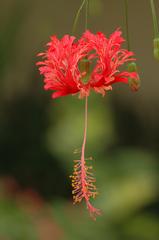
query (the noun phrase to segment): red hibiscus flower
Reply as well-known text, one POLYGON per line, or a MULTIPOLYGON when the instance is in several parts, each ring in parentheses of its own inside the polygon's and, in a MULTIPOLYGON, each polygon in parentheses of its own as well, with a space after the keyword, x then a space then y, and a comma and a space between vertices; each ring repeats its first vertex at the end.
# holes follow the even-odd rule
POLYGON ((104 34, 100 32, 96 34, 93 34, 87 30, 77 42, 73 36, 66 35, 59 41, 56 36, 51 36, 51 41, 47 44, 48 48, 46 52, 38 54, 39 56, 43 56, 43 61, 36 63, 41 66, 39 68, 41 74, 44 75, 45 90, 51 90, 55 92, 51 96, 55 98, 71 94, 80 93, 80 97, 88 96, 91 89, 105 96, 105 92, 112 89, 112 84, 119 82, 128 83, 128 78, 138 79, 138 74, 134 72, 119 71, 119 67, 126 62, 134 60, 133 53, 125 49, 121 49, 121 44, 125 41, 121 36, 121 31, 117 30, 107 39, 104 34))

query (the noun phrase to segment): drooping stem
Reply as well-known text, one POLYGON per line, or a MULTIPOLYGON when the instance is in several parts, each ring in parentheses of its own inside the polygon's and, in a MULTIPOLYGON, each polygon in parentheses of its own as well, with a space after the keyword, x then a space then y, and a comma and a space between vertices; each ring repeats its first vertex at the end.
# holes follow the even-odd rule
POLYGON ((130 43, 129 32, 128 17, 128 4, 127 0, 124 0, 125 15, 125 29, 126 33, 127 45, 128 50, 130 50, 130 43))
POLYGON ((87 4, 87 0, 83 0, 83 1, 76 14, 72 29, 72 34, 74 34, 76 29, 77 23, 81 12, 85 4, 86 2, 87 4))
POLYGON ((86 1, 86 5, 85 18, 85 30, 87 30, 88 26, 88 22, 89 8, 89 0, 86 1))
POLYGON ((154 36, 155 38, 159 37, 159 32, 157 18, 155 7, 154 0, 150 0, 151 7, 152 13, 153 22, 154 28, 154 36))

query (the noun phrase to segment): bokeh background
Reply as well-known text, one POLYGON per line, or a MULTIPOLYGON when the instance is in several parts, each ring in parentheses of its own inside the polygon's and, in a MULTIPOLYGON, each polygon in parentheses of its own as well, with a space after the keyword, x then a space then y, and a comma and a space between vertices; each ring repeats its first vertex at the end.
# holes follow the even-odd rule
MULTIPOLYGON (((35 65, 37 59, 36 54, 44 49, 45 43, 49 41, 49 36, 55 34, 59 37, 71 32, 74 16, 82 0, 26 0, 0 0, 0 7, 0 240, 101 240, 105 239, 114 240, 157 240, 159 236, 159 193, 158 189, 159 129, 159 80, 158 75, 159 63, 153 57, 153 33, 151 11, 148 0, 129 0, 129 20, 130 42, 131 48, 136 54, 140 77, 142 82, 141 90, 133 94, 127 86, 120 84, 114 85, 114 90, 103 97, 93 94, 89 97, 89 110, 87 156, 94 156, 93 165, 96 177, 99 194, 94 203, 97 207, 102 209, 103 215, 95 222, 90 219, 84 204, 73 206, 69 176, 72 172, 74 156, 73 152, 81 146, 83 133, 84 111, 84 101, 80 100, 75 96, 64 97, 56 100, 50 100, 51 93, 43 91, 43 81, 35 65)), ((102 31, 108 35, 120 26, 125 37, 124 26, 124 10, 123 1, 113 0, 90 0, 90 10, 89 27, 93 32, 102 31)), ((76 33, 79 37, 84 27, 84 15, 82 12, 76 33)), ((156 1, 158 11, 159 3, 156 1)))

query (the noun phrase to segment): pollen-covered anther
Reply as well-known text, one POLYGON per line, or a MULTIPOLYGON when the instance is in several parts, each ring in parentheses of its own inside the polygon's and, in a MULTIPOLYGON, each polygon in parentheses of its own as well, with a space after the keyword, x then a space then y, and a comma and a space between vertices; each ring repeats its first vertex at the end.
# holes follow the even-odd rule
MULTIPOLYGON (((96 180, 93 176, 92 170, 92 166, 88 166, 86 165, 86 161, 84 161, 84 166, 81 166, 81 164, 79 161, 75 160, 74 163, 75 161, 73 176, 71 176, 73 191, 72 191, 74 203, 76 203, 81 202, 83 198, 87 201, 89 201, 90 198, 95 198, 97 194, 96 187, 94 184, 96 181, 96 180)), ((89 158, 89 160, 92 160, 92 158, 89 158)))

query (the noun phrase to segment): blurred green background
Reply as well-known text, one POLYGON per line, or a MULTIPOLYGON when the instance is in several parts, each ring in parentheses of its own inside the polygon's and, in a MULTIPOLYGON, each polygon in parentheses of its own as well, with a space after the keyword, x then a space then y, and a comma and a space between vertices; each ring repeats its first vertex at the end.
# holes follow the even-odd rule
MULTIPOLYGON (((36 54, 44 49, 44 44, 49 41, 49 36, 55 34, 59 37, 71 32, 74 16, 81 2, 80 0, 26 0, 0 0, 0 7, 0 240, 90 240, 155 240, 159 239, 159 193, 158 189, 159 129, 159 87, 158 74, 159 62, 154 60, 152 47, 153 33, 151 13, 149 1, 141 0, 129 1, 129 25, 131 50, 135 51, 138 62, 140 76, 142 83, 140 91, 133 94, 126 85, 118 84, 114 85, 113 91, 108 93, 104 98, 98 95, 92 94, 89 98, 89 110, 87 152, 87 156, 94 156, 93 166, 97 180, 99 195, 93 204, 104 212, 94 223, 89 217, 84 204, 73 206, 72 201, 70 181, 69 176, 72 172, 74 155, 73 151, 81 146, 83 131, 84 102, 76 97, 69 96, 52 101, 50 97, 51 93, 43 91, 43 81, 35 64, 37 60, 36 54)), ((113 0, 90 0, 90 12, 89 27, 93 32, 103 31, 107 36, 119 27, 124 30, 124 14, 123 1, 113 0)), ((84 24, 84 14, 82 14, 78 24, 77 37, 82 33, 84 24)))

